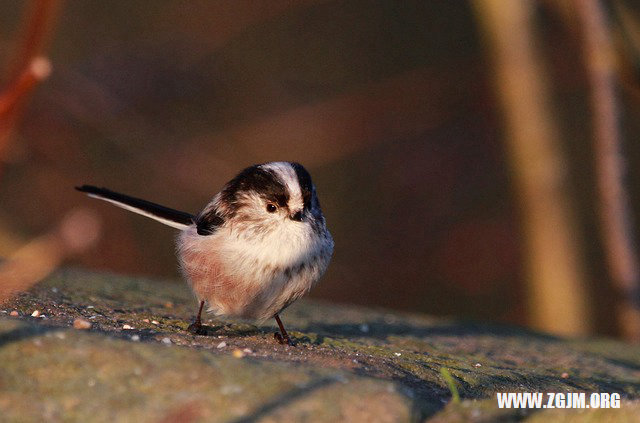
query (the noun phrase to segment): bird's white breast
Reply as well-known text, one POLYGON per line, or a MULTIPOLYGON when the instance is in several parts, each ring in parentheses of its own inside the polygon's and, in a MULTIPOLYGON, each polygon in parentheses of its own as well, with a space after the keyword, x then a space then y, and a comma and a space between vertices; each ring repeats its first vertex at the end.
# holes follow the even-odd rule
POLYGON ((189 227, 181 233, 178 239, 178 253, 182 269, 197 297, 208 302, 210 310, 218 314, 264 319, 269 318, 307 292, 326 270, 333 250, 333 242, 327 230, 320 236, 311 231, 308 225, 303 225, 298 222, 285 222, 276 229, 258 235, 233 225, 225 225, 209 236, 198 235, 194 227, 189 227))

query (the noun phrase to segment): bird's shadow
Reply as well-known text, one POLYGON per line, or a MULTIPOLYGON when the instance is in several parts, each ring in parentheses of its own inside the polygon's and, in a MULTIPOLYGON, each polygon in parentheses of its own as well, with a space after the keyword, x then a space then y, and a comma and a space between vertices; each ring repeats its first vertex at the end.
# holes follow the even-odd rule
POLYGON ((195 335, 209 337, 220 336, 222 335, 227 337, 236 338, 250 337, 252 336, 265 334, 274 331, 268 327, 259 327, 250 324, 239 322, 214 322, 212 323, 197 325, 192 324, 187 328, 185 332, 195 335))
MULTIPOLYGON (((365 339, 384 341, 393 336, 424 338, 439 336, 453 336, 457 337, 472 336, 491 336, 497 338, 526 338, 547 343, 560 342, 562 338, 549 334, 542 333, 520 327, 470 321, 439 322, 420 324, 399 321, 389 322, 379 318, 350 323, 326 323, 320 319, 315 319, 292 328, 292 339, 297 343, 321 345, 326 338, 365 339)), ((224 322, 210 322, 192 330, 192 324, 187 331, 192 334, 202 336, 217 336, 221 335, 240 338, 273 333, 278 329, 267 325, 256 326, 242 321, 224 322)))
POLYGON ((221 329, 223 329, 224 325, 215 325, 217 326, 198 324, 191 324, 187 327, 186 332, 194 335, 203 336, 216 336, 222 333, 221 329))

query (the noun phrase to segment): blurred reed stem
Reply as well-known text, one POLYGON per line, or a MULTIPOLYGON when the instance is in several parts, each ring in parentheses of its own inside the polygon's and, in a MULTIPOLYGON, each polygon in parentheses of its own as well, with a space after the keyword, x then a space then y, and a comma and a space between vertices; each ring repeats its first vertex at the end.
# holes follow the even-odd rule
POLYGON ((536 328, 558 334, 579 335, 590 333, 592 327, 589 294, 585 281, 581 244, 574 218, 575 213, 568 194, 567 178, 568 164, 563 154, 559 134, 552 110, 540 55, 536 51, 533 21, 535 4, 530 1, 477 0, 473 2, 480 26, 493 59, 496 93, 502 105, 506 134, 505 141, 514 181, 514 191, 520 206, 527 278, 528 316, 530 324, 536 328))
POLYGON ((31 240, 15 250, 12 254, 0 263, 0 305, 15 295, 28 289, 45 278, 59 267, 66 258, 82 253, 95 244, 101 236, 101 221, 94 211, 79 208, 72 210, 52 229, 47 233, 31 240))
POLYGON ((5 81, 9 85, 18 79, 23 72, 30 64, 33 58, 41 56, 49 43, 61 3, 59 0, 32 0, 26 7, 16 39, 17 40, 14 54, 8 65, 5 81))
POLYGON ((56 0, 34 0, 29 5, 24 16, 17 40, 17 47, 5 79, 5 85, 0 93, 0 165, 5 161, 9 142, 14 129, 18 122, 27 101, 28 97, 39 81, 47 78, 50 72, 50 62, 40 55, 48 43, 60 2, 56 0))
POLYGON ((600 206, 600 216, 607 260, 611 279, 620 293, 619 307, 616 311, 620 327, 626 339, 640 341, 640 270, 629 209, 629 200, 623 184, 624 164, 618 121, 618 110, 616 98, 616 83, 615 58, 605 12, 599 0, 573 0, 582 32, 585 65, 591 88, 591 103, 595 158, 600 206))

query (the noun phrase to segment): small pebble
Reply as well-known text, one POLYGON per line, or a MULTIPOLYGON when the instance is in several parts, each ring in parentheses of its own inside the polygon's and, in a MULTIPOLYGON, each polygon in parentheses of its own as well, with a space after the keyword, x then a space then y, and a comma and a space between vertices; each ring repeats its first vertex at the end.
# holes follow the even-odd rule
POLYGON ((62 340, 66 338, 66 334, 63 332, 62 332, 58 331, 60 332, 55 332, 55 334, 54 334, 56 338, 61 339, 62 339, 62 340))
POLYGON ((476 367, 480 367, 483 366, 479 363, 476 363, 475 366, 476 367))
POLYGON ((172 302, 166 302, 164 305, 165 308, 173 308, 173 306, 174 306, 172 302))
POLYGON ((10 316, 15 316, 13 317, 19 316, 19 315, 18 311, 14 310, 9 313, 10 316))
POLYGON ((244 348, 243 351, 246 354, 252 354, 253 352, 252 350, 248 348, 244 348))
POLYGON ((402 354, 397 352, 395 353, 394 354, 398 357, 402 356, 400 355, 402 354))
POLYGON ((90 305, 85 308, 89 309, 93 309, 96 308, 92 305, 90 305))
POLYGON ((569 374, 567 372, 563 372, 561 375, 562 378, 565 379, 569 378, 569 374))
POLYGON ((225 341, 223 341, 221 342, 217 345, 218 350, 219 349, 221 349, 226 347, 227 345, 225 341))
POLYGON ((91 329, 92 323, 84 319, 80 318, 76 318, 73 323, 73 325, 74 329, 83 330, 91 329))
POLYGON ((58 292, 58 288, 54 287, 52 287, 51 290, 53 293, 57 293, 58 292))
POLYGON ((133 327, 128 324, 124 324, 122 328, 122 329, 127 330, 135 329, 133 327))
POLYGON ((232 353, 233 357, 238 358, 242 358, 246 355, 245 354, 242 350, 238 349, 234 349, 232 353))
POLYGON ((146 318, 142 320, 143 322, 148 323, 150 322, 148 318, 147 320, 146 318))
POLYGON ((34 310, 31 315, 33 317, 39 317, 41 314, 42 313, 38 310, 34 310))
POLYGON ((162 340, 163 343, 169 345, 172 343, 171 339, 167 337, 164 337, 162 340))
POLYGON ((368 333, 370 329, 368 324, 364 323, 366 324, 361 324, 359 327, 360 331, 364 333, 368 333))
POLYGON ((155 325, 157 325, 160 323, 156 320, 152 320, 151 323, 155 325))
POLYGON ((134 335, 132 335, 131 338, 132 341, 136 342, 140 341, 140 336, 136 334, 134 335))

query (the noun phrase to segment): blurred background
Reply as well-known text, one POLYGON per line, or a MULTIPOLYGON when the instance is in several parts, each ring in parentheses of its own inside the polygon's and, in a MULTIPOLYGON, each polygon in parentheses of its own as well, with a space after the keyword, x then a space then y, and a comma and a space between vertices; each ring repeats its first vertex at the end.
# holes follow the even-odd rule
POLYGON ((251 164, 279 160, 299 161, 311 171, 336 246, 333 261, 322 282, 310 293, 313 298, 441 315, 520 324, 567 334, 604 334, 633 338, 634 272, 627 282, 616 281, 602 195, 617 189, 599 189, 599 136, 606 137, 607 121, 625 162, 623 202, 622 224, 623 245, 634 271, 640 214, 640 6, 634 2, 559 1, 517 2, 500 10, 494 2, 259 0, 235 1, 73 2, 4 0, 0 6, 0 64, 6 107, 0 107, 0 256, 9 257, 22 244, 51 230, 73 207, 91 207, 102 220, 102 236, 95 246, 64 260, 65 264, 106 271, 178 280, 173 229, 78 194, 72 187, 86 182, 195 213, 239 170, 251 164), (40 55, 51 65, 51 76, 39 82, 19 72, 40 55), (589 41, 590 24, 603 32, 603 39, 589 41), (598 92, 597 81, 614 82, 598 92), (597 120, 598 112, 614 120, 597 120))

